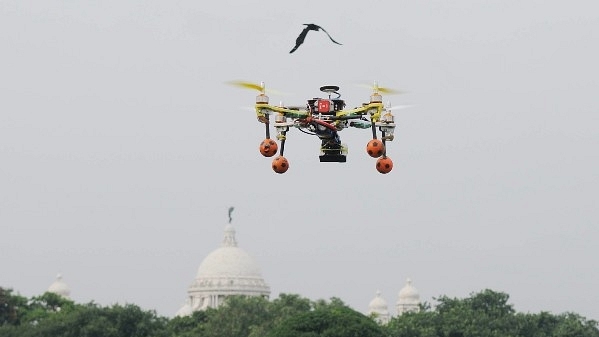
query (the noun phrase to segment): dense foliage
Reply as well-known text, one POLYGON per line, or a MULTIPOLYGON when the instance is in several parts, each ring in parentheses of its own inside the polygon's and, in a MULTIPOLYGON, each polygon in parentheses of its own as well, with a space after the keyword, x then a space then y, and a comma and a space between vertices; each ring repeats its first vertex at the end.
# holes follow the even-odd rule
POLYGON ((570 313, 556 315, 545 312, 537 314, 517 313, 508 301, 509 297, 507 294, 490 290, 485 290, 464 299, 459 299, 442 296, 436 299, 438 303, 434 310, 423 310, 419 312, 409 313, 393 318, 387 327, 389 337, 517 337, 567 337, 571 336, 588 337, 599 337, 599 328, 596 321, 586 319, 576 314, 570 313))
POLYGON ((258 297, 235 296, 228 298, 224 305, 218 308, 194 313, 193 316, 168 318, 159 316, 153 311, 146 311, 133 304, 104 306, 93 303, 79 304, 51 293, 27 299, 8 289, 0 288, 0 337, 54 336, 63 337, 219 337, 422 337, 599 337, 599 328, 596 321, 586 319, 574 313, 552 314, 548 312, 532 313, 517 313, 509 302, 509 296, 504 293, 485 290, 464 299, 451 298, 444 296, 434 299, 438 302, 433 309, 430 305, 423 305, 420 311, 405 314, 393 318, 387 325, 379 325, 372 319, 350 308, 339 299, 311 301, 298 295, 283 294, 271 301, 258 297))

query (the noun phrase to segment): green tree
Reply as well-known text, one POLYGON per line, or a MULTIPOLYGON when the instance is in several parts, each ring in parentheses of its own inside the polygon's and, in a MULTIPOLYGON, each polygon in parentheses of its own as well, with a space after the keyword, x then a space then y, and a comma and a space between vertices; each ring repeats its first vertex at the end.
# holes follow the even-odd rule
POLYGON ((169 336, 184 337, 200 337, 206 335, 206 324, 210 319, 211 315, 215 314, 215 309, 209 309, 204 311, 195 311, 191 316, 175 317, 169 320, 167 326, 169 336))
POLYGON ((588 320, 575 313, 565 313, 560 315, 559 314, 560 324, 556 328, 553 336, 558 337, 574 337, 578 336, 593 337, 598 337, 599 335, 598 322, 594 320, 588 320))
POLYGON ((160 317, 153 311, 143 310, 135 304, 117 305, 104 309, 104 317, 106 317, 107 321, 112 322, 112 326, 117 332, 117 336, 128 337, 133 337, 156 336, 166 335, 166 328, 167 322, 166 318, 160 317))
POLYGON ((76 305, 73 301, 51 292, 46 292, 39 296, 32 297, 28 302, 26 309, 24 310, 22 319, 23 323, 32 324, 38 324, 42 321, 52 316, 56 313, 60 312, 64 314, 75 309, 76 305))
POLYGON ((438 317, 437 313, 430 311, 424 308, 418 312, 408 312, 404 313, 400 316, 392 318, 389 323, 385 326, 388 336, 397 337, 437 337, 437 325, 435 322, 438 317))
POLYGON ((312 310, 293 315, 282 321, 266 334, 267 337, 381 337, 385 336, 383 328, 370 318, 350 308, 337 299, 333 299, 330 304, 321 300, 315 303, 312 310))
POLYGON ((509 302, 509 296, 504 293, 487 290, 471 294, 469 298, 462 299, 440 296, 434 310, 428 305, 422 306, 420 311, 407 313, 391 319, 389 324, 380 326, 372 319, 350 308, 339 299, 311 301, 298 295, 283 294, 272 301, 259 297, 232 296, 220 308, 196 312, 190 317, 165 318, 131 304, 103 307, 95 303, 79 304, 51 293, 47 293, 29 299, 15 294, 9 289, 0 288, 0 336, 5 337, 182 337, 348 337, 356 336, 365 337, 505 337, 599 337, 598 321, 586 319, 575 313, 567 313, 556 315, 544 311, 536 314, 517 313, 509 302))
POLYGON ((280 294, 278 298, 274 299, 271 303, 270 310, 278 319, 282 320, 300 313, 304 313, 311 310, 312 304, 310 300, 302 297, 296 294, 280 294))
POLYGON ((553 332, 559 324, 559 318, 551 313, 544 311, 537 314, 523 313, 519 313, 516 315, 520 333, 524 337, 553 337, 553 332))
POLYGON ((310 311, 312 307, 312 302, 308 299, 295 294, 280 294, 279 297, 270 302, 268 306, 268 313, 265 320, 259 325, 252 326, 249 337, 263 337, 272 329, 283 321, 293 316, 310 311))
POLYGON ((227 297, 225 301, 209 318, 205 325, 205 336, 210 337, 248 337, 251 331, 258 328, 270 319, 270 314, 268 310, 269 304, 269 300, 258 296, 247 296, 238 295, 227 297))
POLYGON ((33 301, 34 306, 30 307, 31 311, 27 315, 36 319, 20 325, 14 329, 0 330, 0 336, 39 337, 51 336, 56 337, 144 337, 148 336, 159 337, 167 337, 166 324, 168 319, 159 317, 152 311, 145 311, 134 305, 114 305, 110 307, 102 307, 93 303, 81 305, 74 305, 65 309, 58 307, 54 310, 47 309, 53 307, 53 302, 46 303, 43 296, 33 301), (39 308, 46 304, 50 306, 44 311, 39 308))
POLYGON ((517 336, 517 326, 514 314, 515 312, 512 305, 508 304, 509 295, 487 289, 478 293, 472 294, 469 298, 463 299, 450 298, 443 296, 438 299, 439 303, 436 310, 438 316, 436 320, 437 324, 437 331, 438 335, 446 337, 501 337, 517 336))
POLYGON ((27 298, 19 295, 13 294, 13 289, 7 289, 0 287, 0 326, 7 325, 16 325, 20 324, 22 314, 27 306, 27 298))
POLYGON ((409 313, 393 318, 386 327, 389 337, 475 337, 511 337, 599 337, 599 330, 596 320, 587 320, 573 313, 554 315, 548 312, 541 312, 537 314, 516 313, 512 305, 508 303, 509 298, 507 294, 486 289, 464 299, 450 298, 444 295, 437 299, 439 303, 433 311, 427 308, 419 312, 409 313))
POLYGON ((577 314, 571 313, 567 313, 556 315, 544 311, 536 314, 518 314, 521 337, 528 337, 599 337, 599 330, 597 321, 586 319, 577 314))

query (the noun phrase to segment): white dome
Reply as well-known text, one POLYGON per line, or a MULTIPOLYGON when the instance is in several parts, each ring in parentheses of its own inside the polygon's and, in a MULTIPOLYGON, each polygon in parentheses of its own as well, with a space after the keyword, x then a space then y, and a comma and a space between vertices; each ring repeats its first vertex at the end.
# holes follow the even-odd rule
POLYGON ((225 297, 232 295, 263 296, 267 298, 270 294, 270 289, 263 279, 258 265, 254 259, 242 249, 238 247, 235 237, 235 231, 229 223, 225 229, 224 238, 222 246, 206 256, 200 265, 195 279, 188 289, 188 293, 191 298, 191 310, 203 310, 209 307, 217 307, 223 302, 225 297))
POLYGON ((412 282, 408 277, 406 284, 400 291, 398 296, 398 300, 396 305, 398 316, 406 312, 415 312, 419 310, 420 306, 420 296, 416 288, 412 287, 412 282))
POLYGON ((47 291, 61 296, 65 298, 69 298, 70 294, 70 290, 68 286, 62 279, 62 275, 58 274, 55 281, 50 285, 47 291))
POLYGON ((243 250, 237 247, 229 247, 225 246, 217 249, 208 255, 202 262, 198 270, 196 278, 201 279, 207 278, 238 277, 244 277, 261 278, 261 272, 259 266, 251 256, 243 250))
POLYGON ((225 232, 225 237, 222 246, 211 253, 203 260, 198 270, 196 279, 216 278, 262 278, 260 268, 254 259, 242 249, 238 247, 235 238, 235 231, 231 225, 227 225, 225 232))
POLYGON ((387 313, 388 309, 388 307, 387 303, 381 296, 381 295, 380 291, 377 291, 375 298, 371 300, 371 301, 369 305, 369 312, 386 313, 387 313))
POLYGON ((411 279, 407 279, 406 285, 400 290, 398 297, 398 303, 419 303, 420 301, 420 296, 418 291, 414 286, 413 288, 411 279))
POLYGON ((387 303, 381 296, 381 292, 377 291, 374 299, 370 301, 369 307, 368 314, 376 319, 380 324, 384 324, 388 323, 390 319, 390 315, 388 311, 388 307, 387 303))

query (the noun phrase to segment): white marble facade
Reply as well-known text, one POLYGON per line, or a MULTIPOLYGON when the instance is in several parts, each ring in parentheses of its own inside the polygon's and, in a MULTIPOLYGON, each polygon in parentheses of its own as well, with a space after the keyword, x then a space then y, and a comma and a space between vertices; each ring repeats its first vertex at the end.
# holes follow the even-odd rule
MULTIPOLYGON (((398 299, 396 303, 396 311, 398 316, 408 312, 418 311, 421 303, 419 292, 412 284, 411 279, 407 279, 406 284, 398 293, 398 299)), ((378 290, 375 297, 370 303, 368 309, 368 315, 376 319, 381 324, 385 324, 389 322, 391 315, 389 312, 387 303, 378 290)))
POLYGON ((249 254, 237 246, 234 229, 229 222, 225 228, 222 245, 204 258, 192 283, 188 289, 188 297, 184 306, 176 314, 180 316, 189 315, 195 311, 204 310, 208 308, 216 308, 221 305, 226 297, 232 295, 261 296, 266 298, 270 297, 270 288, 262 277, 260 267, 249 254))

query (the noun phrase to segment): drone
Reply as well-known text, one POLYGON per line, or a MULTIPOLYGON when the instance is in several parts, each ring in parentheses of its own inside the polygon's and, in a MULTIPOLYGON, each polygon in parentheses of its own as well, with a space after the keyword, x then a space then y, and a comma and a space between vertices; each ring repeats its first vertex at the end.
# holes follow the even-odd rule
POLYGON ((269 98, 266 94, 264 82, 258 84, 247 82, 238 81, 229 83, 235 85, 259 91, 255 101, 255 111, 259 122, 265 124, 265 139, 260 143, 259 150, 264 157, 272 157, 279 152, 278 156, 273 159, 272 164, 273 171, 280 174, 287 172, 290 163, 284 156, 284 151, 287 134, 292 127, 306 134, 315 136, 321 140, 319 162, 332 162, 345 163, 347 158, 347 146, 341 142, 339 134, 345 128, 372 129, 372 139, 367 143, 366 151, 369 156, 377 158, 376 165, 377 171, 383 174, 389 173, 393 167, 393 161, 386 154, 386 141, 393 141, 396 124, 391 110, 407 106, 392 107, 383 105, 381 93, 394 93, 394 90, 381 87, 375 82, 368 102, 352 109, 345 109, 346 105, 339 92, 339 86, 331 85, 320 86, 320 91, 327 94, 325 98, 319 97, 308 99, 305 106, 295 106, 273 105, 269 104, 269 98), (280 147, 270 134, 271 116, 275 116, 273 125, 276 132, 276 138, 280 143, 280 147), (377 128, 380 133, 380 139, 377 134, 377 128))

